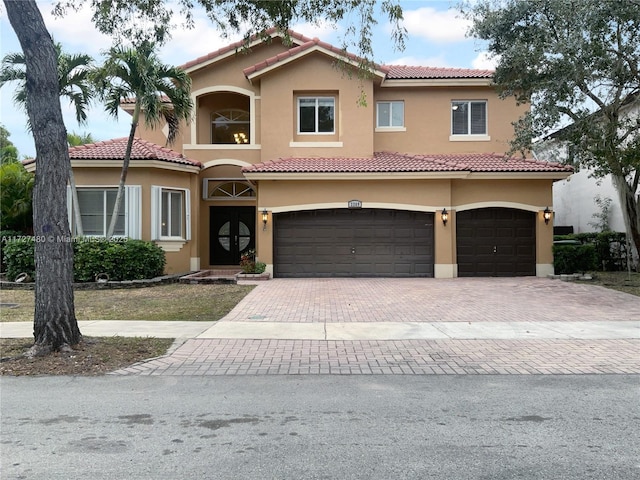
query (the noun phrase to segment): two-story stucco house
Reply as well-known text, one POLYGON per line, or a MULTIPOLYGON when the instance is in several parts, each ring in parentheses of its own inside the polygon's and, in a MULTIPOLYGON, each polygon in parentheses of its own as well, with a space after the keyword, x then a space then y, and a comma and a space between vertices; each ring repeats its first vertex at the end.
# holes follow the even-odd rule
MULTIPOLYGON (((242 252, 252 248, 275 277, 366 276, 415 276, 430 277, 547 275, 552 272, 552 224, 543 212, 552 206, 552 183, 571 174, 571 169, 558 164, 505 156, 514 122, 524 111, 513 100, 500 100, 492 85, 492 71, 379 65, 367 79, 346 75, 345 68, 357 68, 357 59, 324 42, 291 32, 292 45, 286 45, 274 30, 271 42, 253 41, 248 52, 241 52, 241 44, 234 44, 182 65, 192 78, 193 118, 172 150, 158 146, 167 143, 164 131, 139 130, 129 171, 127 193, 117 234, 156 241, 166 252, 169 274, 238 264, 242 252)), ((70 149, 85 235, 104 235, 114 199, 126 139, 118 139, 70 149)))

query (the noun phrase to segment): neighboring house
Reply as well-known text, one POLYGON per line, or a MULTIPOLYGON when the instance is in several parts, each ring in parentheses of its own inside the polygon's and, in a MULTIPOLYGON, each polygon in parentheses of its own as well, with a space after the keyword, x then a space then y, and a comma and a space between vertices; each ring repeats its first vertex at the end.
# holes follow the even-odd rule
MULTIPOLYGON (((600 213, 601 209, 596 203, 596 198, 611 199, 610 209, 609 228, 613 231, 622 232, 626 231, 618 192, 613 184, 611 175, 607 175, 601 178, 594 177, 592 169, 582 168, 567 179, 555 183, 553 189, 554 211, 554 225, 573 227, 574 233, 594 232, 598 230, 593 224, 598 222, 593 216, 600 213)), ((538 158, 545 160, 554 159, 564 161, 568 158, 567 148, 557 138, 557 131, 536 144, 534 150, 538 158)), ((634 96, 622 110, 624 114, 631 118, 640 118, 640 97, 634 96)), ((636 192, 636 197, 640 196, 640 186, 636 192)))
MULTIPOLYGON (((253 41, 249 53, 240 53, 240 42, 182 65, 192 78, 193 119, 172 151, 161 147, 166 141, 165 132, 145 130, 142 121, 127 183, 127 198, 117 234, 157 241, 167 252, 167 272, 183 272, 238 264, 241 253, 252 248, 275 277, 394 276, 432 277, 546 275, 552 272, 552 225, 545 222, 544 210, 552 205, 552 182, 569 177, 572 168, 557 164, 504 156, 513 131, 512 124, 524 111, 511 100, 501 100, 492 86, 492 71, 379 65, 369 79, 352 78, 335 65, 340 61, 356 69, 357 59, 328 44, 291 32, 292 45, 286 46, 274 31, 270 42, 253 41), (357 101, 365 95, 366 106, 357 101)), ((124 146, 124 138, 70 149, 85 235, 103 235, 115 193, 124 146)))

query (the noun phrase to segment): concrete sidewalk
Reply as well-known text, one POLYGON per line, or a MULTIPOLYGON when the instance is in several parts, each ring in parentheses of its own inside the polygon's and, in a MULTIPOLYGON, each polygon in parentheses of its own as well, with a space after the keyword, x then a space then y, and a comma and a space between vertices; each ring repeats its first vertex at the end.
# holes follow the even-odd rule
MULTIPOLYGON (((80 329, 84 336, 103 337, 119 336, 130 337, 148 337, 186 339, 192 338, 205 339, 296 340, 424 340, 451 339, 510 339, 640 339, 640 322, 619 321, 561 322, 457 322, 352 322, 300 323, 220 321, 216 322, 160 321, 78 321, 80 329)), ((32 322, 0 322, 0 338, 27 338, 33 335, 32 322)))

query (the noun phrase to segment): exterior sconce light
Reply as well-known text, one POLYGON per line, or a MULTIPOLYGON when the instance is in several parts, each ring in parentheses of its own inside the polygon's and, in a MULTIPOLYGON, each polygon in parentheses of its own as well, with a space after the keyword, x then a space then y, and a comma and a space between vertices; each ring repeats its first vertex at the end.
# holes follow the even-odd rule
POLYGON ((549 224, 549 222, 552 216, 552 213, 548 206, 544 209, 543 216, 545 224, 549 224))
POLYGON ((268 219, 268 212, 265 208, 262 213, 263 230, 266 230, 266 227, 268 219))
POLYGON ((441 219, 443 223, 443 224, 445 227, 448 221, 448 217, 449 215, 445 207, 442 211, 441 214, 441 219))

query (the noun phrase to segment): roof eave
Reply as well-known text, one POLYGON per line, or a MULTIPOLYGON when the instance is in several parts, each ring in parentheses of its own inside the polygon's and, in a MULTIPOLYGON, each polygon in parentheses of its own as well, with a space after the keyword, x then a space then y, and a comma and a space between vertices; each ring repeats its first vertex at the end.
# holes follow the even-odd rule
POLYGON ((398 88, 407 87, 489 87, 494 85, 492 78, 445 78, 423 79, 391 79, 385 78, 381 84, 382 87, 398 88))
POLYGON ((378 180, 439 179, 466 178, 470 172, 466 171, 457 171, 453 172, 244 172, 244 177, 252 181, 269 180, 378 180))
MULTIPOLYGON (((135 168, 152 168, 175 171, 179 171, 191 173, 200 173, 201 167, 197 165, 190 165, 155 159, 145 160, 138 160, 132 159, 128 167, 135 168)), ((72 168, 122 168, 122 159, 71 159, 71 164, 72 168)))

